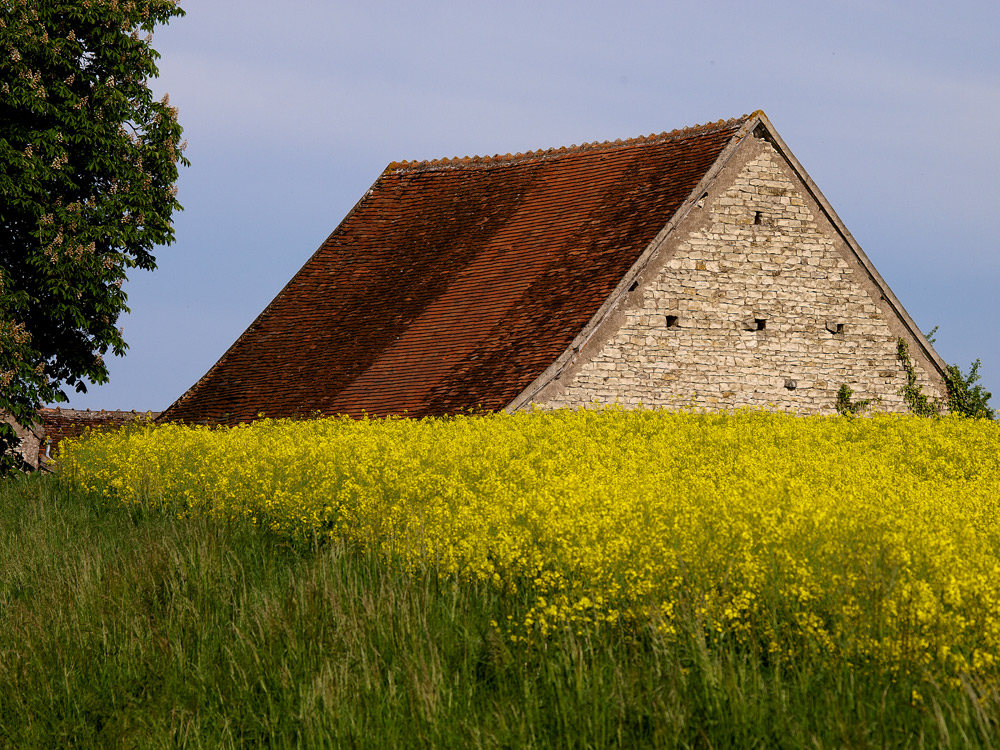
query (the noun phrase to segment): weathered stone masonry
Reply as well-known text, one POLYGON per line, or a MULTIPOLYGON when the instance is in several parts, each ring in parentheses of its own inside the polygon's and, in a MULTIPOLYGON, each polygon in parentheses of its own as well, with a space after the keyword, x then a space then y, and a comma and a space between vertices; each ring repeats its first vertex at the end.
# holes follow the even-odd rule
MULTIPOLYGON (((857 398, 878 398, 878 409, 898 412, 907 411, 900 393, 907 376, 896 354, 898 337, 907 336, 896 315, 888 314, 876 284, 784 157, 766 140, 748 137, 693 209, 649 260, 634 289, 627 293, 572 363, 532 400, 541 407, 577 406, 595 401, 647 406, 727 408, 761 406, 807 413, 833 413, 840 384, 849 384, 857 398)), ((941 381, 920 357, 913 357, 923 392, 942 399, 941 381)))
POLYGON ((154 420, 160 412, 112 411, 99 411, 51 408, 42 408, 38 414, 39 421, 27 430, 18 425, 8 413, 0 411, 0 419, 14 426, 17 436, 22 441, 15 450, 31 469, 50 469, 52 457, 57 455, 59 443, 66 438, 76 438, 88 430, 114 430, 129 424, 154 420))

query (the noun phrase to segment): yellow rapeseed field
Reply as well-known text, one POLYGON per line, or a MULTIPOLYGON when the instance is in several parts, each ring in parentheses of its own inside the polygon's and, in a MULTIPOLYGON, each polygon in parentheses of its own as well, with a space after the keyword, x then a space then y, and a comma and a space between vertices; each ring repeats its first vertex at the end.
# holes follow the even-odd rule
POLYGON ((944 666, 950 674, 1000 674, 1000 424, 984 420, 875 416, 869 418, 797 417, 760 410, 726 414, 606 409, 424 419, 363 419, 269 420, 232 428, 142 425, 64 442, 59 462, 64 478, 119 502, 169 506, 185 513, 247 516, 293 538, 335 538, 383 552, 417 570, 476 580, 530 596, 531 607, 497 626, 514 639, 542 640, 552 628, 586 629, 610 621, 669 634, 694 623, 709 636, 751 640, 781 657, 806 647, 854 662, 862 660, 895 667, 944 666))

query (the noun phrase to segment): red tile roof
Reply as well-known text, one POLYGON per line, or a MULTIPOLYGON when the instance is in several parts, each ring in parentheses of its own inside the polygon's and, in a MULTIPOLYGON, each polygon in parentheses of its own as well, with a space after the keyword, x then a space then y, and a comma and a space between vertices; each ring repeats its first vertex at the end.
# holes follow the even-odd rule
POLYGON ((442 414, 470 408, 499 409, 508 404, 568 347, 662 228, 667 224, 742 126, 747 117, 642 138, 511 155, 390 164, 362 200, 257 319, 203 378, 164 413, 162 419, 218 423, 249 421, 262 412, 269 416, 323 414, 442 414))

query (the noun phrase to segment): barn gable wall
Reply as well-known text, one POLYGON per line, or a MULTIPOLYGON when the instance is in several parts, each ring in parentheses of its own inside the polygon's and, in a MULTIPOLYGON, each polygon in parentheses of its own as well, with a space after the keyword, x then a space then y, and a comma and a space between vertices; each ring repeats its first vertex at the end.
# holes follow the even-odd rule
MULTIPOLYGON (((783 156, 769 141, 748 136, 699 202, 649 262, 634 290, 628 293, 564 371, 532 399, 536 405, 548 408, 600 402, 650 406, 694 406, 714 409, 762 406, 808 413, 833 413, 840 384, 850 385, 857 398, 879 398, 879 409, 897 412, 907 411, 900 393, 907 376, 896 354, 898 337, 913 340, 860 261, 783 156)), ((944 399, 944 384, 932 364, 910 343, 920 384, 929 396, 944 399)))

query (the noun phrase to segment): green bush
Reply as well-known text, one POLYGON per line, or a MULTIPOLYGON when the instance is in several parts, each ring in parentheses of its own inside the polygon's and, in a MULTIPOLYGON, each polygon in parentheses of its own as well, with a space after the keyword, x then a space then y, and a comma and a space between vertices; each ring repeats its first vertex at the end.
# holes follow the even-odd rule
POLYGON ((970 367, 968 373, 963 373, 959 365, 947 365, 945 379, 948 392, 948 407, 951 412, 977 418, 994 419, 995 413, 988 403, 993 394, 975 383, 980 379, 979 370, 981 362, 977 358, 970 367))

